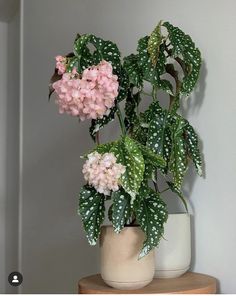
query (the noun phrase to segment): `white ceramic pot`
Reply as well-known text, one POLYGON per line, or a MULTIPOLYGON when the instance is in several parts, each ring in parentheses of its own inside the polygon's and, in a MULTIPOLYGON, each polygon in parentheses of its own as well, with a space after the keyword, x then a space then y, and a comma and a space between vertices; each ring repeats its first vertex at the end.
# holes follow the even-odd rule
POLYGON ((161 241, 158 248, 155 249, 155 277, 162 278, 173 278, 178 277, 185 273, 189 269, 191 260, 191 234, 190 219, 190 215, 186 213, 179 214, 169 214, 168 219, 166 225, 165 223, 164 237, 161 241))
POLYGON ((153 279, 155 267, 154 252, 153 250, 146 256, 139 261, 138 258, 145 236, 139 226, 125 227, 119 234, 115 233, 112 226, 103 226, 101 230, 100 243, 101 274, 101 275, 105 283, 110 286, 120 290, 125 289, 133 290, 141 288, 149 284, 153 279))

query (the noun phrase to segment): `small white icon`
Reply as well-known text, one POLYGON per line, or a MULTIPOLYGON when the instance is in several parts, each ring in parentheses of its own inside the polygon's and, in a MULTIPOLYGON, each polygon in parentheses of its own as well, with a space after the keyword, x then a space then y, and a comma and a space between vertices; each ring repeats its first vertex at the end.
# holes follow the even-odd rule
POLYGON ((12 283, 19 283, 18 277, 19 276, 15 275, 13 277, 12 283))

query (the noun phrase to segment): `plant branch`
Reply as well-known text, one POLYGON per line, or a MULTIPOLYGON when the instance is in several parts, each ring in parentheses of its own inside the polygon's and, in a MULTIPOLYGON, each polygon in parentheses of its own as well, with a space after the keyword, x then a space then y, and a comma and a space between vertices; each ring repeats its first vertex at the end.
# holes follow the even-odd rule
POLYGON ((99 132, 100 131, 96 132, 95 140, 96 140, 97 145, 100 145, 100 136, 99 132))

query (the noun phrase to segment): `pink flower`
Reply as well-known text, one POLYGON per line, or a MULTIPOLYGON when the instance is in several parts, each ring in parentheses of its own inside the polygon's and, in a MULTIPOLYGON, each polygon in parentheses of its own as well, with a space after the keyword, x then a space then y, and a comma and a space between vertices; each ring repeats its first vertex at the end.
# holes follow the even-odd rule
POLYGON ((60 75, 65 73, 66 71, 66 58, 62 56, 59 55, 55 57, 56 61, 56 67, 58 70, 58 74, 60 74, 60 75))
MULTIPOLYGON (((64 73, 61 79, 55 82, 53 85, 57 95, 56 102, 59 106, 59 113, 64 113, 65 112, 73 116, 79 116, 81 120, 102 118, 104 114, 106 114, 114 106, 115 100, 118 94, 118 77, 112 73, 112 68, 111 64, 103 60, 97 66, 93 66, 84 70, 81 76, 77 73, 75 67, 71 73, 64 73)), ((55 58, 61 63, 63 57, 59 56, 55 58)))
POLYGON ((99 154, 98 152, 93 152, 88 155, 88 158, 83 167, 82 171, 84 175, 85 180, 87 181, 89 185, 93 186, 98 192, 106 195, 110 195, 112 191, 117 191, 119 188, 119 179, 125 171, 125 166, 116 162, 117 160, 114 154, 112 153, 99 154))

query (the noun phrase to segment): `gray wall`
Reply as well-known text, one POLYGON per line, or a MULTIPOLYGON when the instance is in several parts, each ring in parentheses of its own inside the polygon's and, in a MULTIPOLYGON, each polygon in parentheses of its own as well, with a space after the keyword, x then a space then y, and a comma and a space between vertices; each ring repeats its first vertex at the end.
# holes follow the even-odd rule
POLYGON ((19 169, 19 31, 19 13, 12 16, 8 23, 4 22, 0 22, 0 107, 0 194, 0 293, 14 293, 18 290, 10 286, 7 281, 8 274, 13 271, 18 269, 18 203, 19 193, 18 189, 19 169))
POLYGON ((0 140, 1 138, 0 145, 0 293, 4 293, 5 289, 5 264, 6 266, 5 257, 5 253, 6 249, 5 244, 5 236, 6 216, 5 212, 6 208, 6 134, 7 136, 6 128, 7 130, 6 124, 7 86, 7 78, 5 74, 7 70, 7 23, 0 22, 0 75, 0 140))
MULTIPOLYGON (((211 274, 219 279, 222 293, 232 293, 236 291, 236 285, 234 279, 234 270, 236 239, 234 227, 236 220, 234 213, 236 204, 235 199, 236 158, 234 133, 236 121, 235 116, 236 107, 235 94, 236 90, 234 65, 236 48, 235 33, 236 20, 235 16, 236 2, 232 0, 224 1, 151 0, 147 1, 135 0, 102 0, 98 1, 67 0, 24 0, 24 12, 23 65, 22 119, 21 134, 22 138, 21 161, 21 225, 20 232, 21 268, 25 279, 21 291, 25 293, 75 293, 77 280, 81 277, 98 271, 98 249, 88 246, 81 225, 80 219, 76 213, 78 191, 83 183, 81 171, 82 160, 78 157, 93 146, 87 132, 88 123, 79 124, 76 119, 59 115, 53 101, 47 103, 47 85, 54 66, 53 57, 58 54, 64 54, 71 51, 73 40, 77 32, 84 33, 94 33, 104 38, 116 41, 120 49, 124 55, 134 51, 139 37, 149 33, 160 19, 168 20, 190 34, 202 51, 204 60, 199 87, 186 104, 191 108, 190 112, 183 110, 201 136, 204 156, 206 164, 205 175, 203 179, 194 176, 190 169, 184 192, 190 197, 195 214, 193 235, 195 241, 192 266, 195 271, 211 274)), ((108 139, 119 132, 111 127, 105 130, 108 139)))

